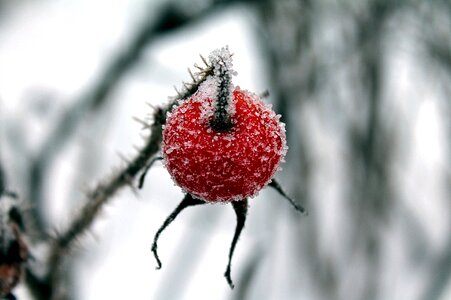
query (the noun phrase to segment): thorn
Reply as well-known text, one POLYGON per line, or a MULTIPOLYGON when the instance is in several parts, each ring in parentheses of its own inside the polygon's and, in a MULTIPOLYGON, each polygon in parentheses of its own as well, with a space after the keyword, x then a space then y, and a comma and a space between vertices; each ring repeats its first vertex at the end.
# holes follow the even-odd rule
POLYGON ((209 68, 210 66, 205 58, 200 54, 200 57, 204 64, 209 68))
POLYGON ((194 85, 189 83, 183 82, 182 83, 186 90, 190 90, 193 86, 194 85))
POLYGON ((205 69, 201 67, 196 64, 194 64, 194 67, 201 71, 202 73, 204 70, 205 69))
POLYGON ((174 90, 175 90, 178 96, 178 98, 181 98, 183 96, 177 88, 178 87, 174 86, 174 90))
POLYGON ((190 76, 195 84, 197 83, 197 80, 193 74, 190 68, 188 68, 188 72, 190 75, 190 76))
POLYGON ((157 110, 157 106, 154 105, 149 102, 145 102, 146 105, 150 107, 153 111, 157 110))
POLYGON ((130 160, 123 154, 121 152, 117 151, 117 155, 121 158, 121 161, 122 159, 125 163, 130 164, 130 160))
POLYGON ((288 196, 277 181, 273 178, 271 182, 267 185, 275 189, 281 195, 287 200, 289 201, 294 208, 296 210, 302 214, 307 216, 309 214, 308 213, 305 208, 295 202, 292 198, 288 196))
POLYGON ((132 119, 142 125, 144 127, 141 129, 149 129, 150 127, 150 125, 145 121, 137 117, 133 116, 132 119))

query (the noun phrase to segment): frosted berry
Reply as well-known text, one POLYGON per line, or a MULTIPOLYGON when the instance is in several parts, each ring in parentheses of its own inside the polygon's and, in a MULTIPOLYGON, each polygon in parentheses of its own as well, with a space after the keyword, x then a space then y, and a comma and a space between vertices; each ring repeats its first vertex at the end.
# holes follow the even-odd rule
MULTIPOLYGON (((231 262, 237 242, 245 224, 248 208, 248 198, 255 196, 267 183, 289 201, 298 212, 305 213, 304 208, 296 204, 283 190, 273 177, 285 155, 287 150, 284 124, 279 121, 280 116, 275 114, 269 105, 265 105, 257 95, 233 86, 231 78, 233 74, 231 55, 226 47, 213 51, 209 58, 210 64, 206 63, 207 67, 201 80, 194 78, 194 82, 187 91, 189 96, 180 98, 176 107, 169 106, 164 128, 162 148, 164 162, 168 171, 177 185, 186 193, 182 201, 166 219, 155 235, 152 247, 152 251, 158 264, 157 268, 161 268, 161 262, 158 255, 157 244, 160 235, 176 218, 185 208, 214 202, 230 202, 236 214, 237 222, 229 253, 227 268, 224 275, 230 287, 234 287, 231 277, 231 262)), ((147 170, 157 158, 153 158, 140 179, 141 187, 147 170)))
POLYGON ((167 169, 176 183, 185 191, 200 199, 211 202, 239 200, 253 196, 271 180, 286 152, 284 125, 279 120, 278 116, 254 94, 236 87, 230 95, 232 101, 230 103, 233 108, 229 108, 231 126, 228 130, 218 131, 211 127, 215 112, 215 102, 217 98, 214 88, 216 83, 215 79, 210 79, 205 82, 191 98, 181 103, 166 120, 166 125, 163 132, 163 152, 167 169))

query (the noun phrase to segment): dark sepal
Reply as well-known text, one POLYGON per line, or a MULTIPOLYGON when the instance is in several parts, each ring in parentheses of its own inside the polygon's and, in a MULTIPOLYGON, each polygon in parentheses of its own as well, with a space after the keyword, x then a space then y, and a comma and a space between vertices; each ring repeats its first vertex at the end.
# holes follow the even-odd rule
POLYGON ((287 195, 278 182, 274 179, 272 179, 272 181, 267 185, 273 188, 287 200, 288 200, 295 209, 296 210, 302 214, 307 215, 308 213, 306 209, 300 205, 295 202, 292 198, 287 195))
POLYGON ((246 219, 248 207, 248 199, 244 199, 239 201, 231 201, 232 205, 236 214, 237 222, 233 239, 231 245, 229 253, 229 258, 227 267, 224 275, 231 289, 233 289, 234 285, 231 276, 231 263, 235 248, 238 241, 240 235, 244 227, 246 219))
POLYGON ((187 193, 181 202, 176 208, 166 219, 163 224, 158 230, 155 235, 151 250, 153 253, 158 265, 156 269, 160 269, 162 265, 157 252, 157 241, 160 235, 168 225, 172 223, 181 211, 190 206, 200 205, 201 204, 205 204, 205 201, 194 198, 192 195, 188 194, 187 193))

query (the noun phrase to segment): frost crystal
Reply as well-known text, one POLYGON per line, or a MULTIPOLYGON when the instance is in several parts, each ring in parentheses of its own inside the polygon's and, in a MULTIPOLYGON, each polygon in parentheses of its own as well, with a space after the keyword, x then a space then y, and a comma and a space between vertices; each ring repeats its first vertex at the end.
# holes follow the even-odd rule
POLYGON ((231 68, 233 67, 232 60, 232 56, 227 46, 224 47, 219 49, 214 50, 209 56, 209 60, 215 71, 215 76, 219 76, 220 75, 219 70, 224 69, 231 75, 236 75, 236 72, 231 68))

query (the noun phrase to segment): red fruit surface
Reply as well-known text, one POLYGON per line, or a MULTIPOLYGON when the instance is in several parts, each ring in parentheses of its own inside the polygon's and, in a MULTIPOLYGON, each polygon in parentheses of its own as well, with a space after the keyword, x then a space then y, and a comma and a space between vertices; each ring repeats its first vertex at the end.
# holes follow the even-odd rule
POLYGON ((233 93, 231 114, 234 125, 230 132, 216 132, 211 129, 210 123, 214 110, 214 104, 211 96, 200 88, 198 92, 189 99, 184 101, 167 116, 166 124, 163 131, 163 153, 166 168, 177 185, 185 191, 200 199, 211 202, 221 202, 238 200, 254 196, 271 180, 287 150, 286 144, 284 124, 279 121, 279 117, 255 95, 238 88, 234 89, 233 93))

